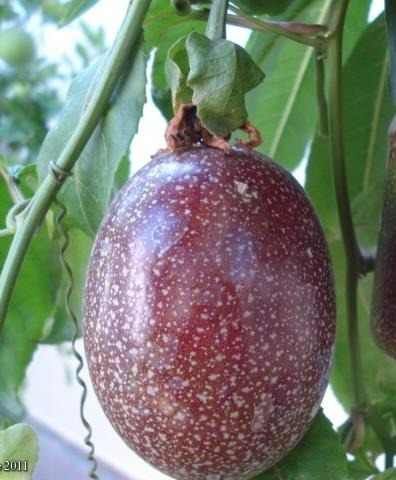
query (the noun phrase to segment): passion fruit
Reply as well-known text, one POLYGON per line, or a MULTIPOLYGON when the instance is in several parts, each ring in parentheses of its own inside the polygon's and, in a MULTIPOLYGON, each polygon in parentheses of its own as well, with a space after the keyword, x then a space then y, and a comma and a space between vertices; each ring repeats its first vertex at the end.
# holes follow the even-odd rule
POLYGON ((244 147, 234 147, 228 152, 203 146, 160 153, 131 179, 114 200, 97 236, 90 262, 86 291, 84 340, 91 377, 102 407, 116 430, 130 447, 158 469, 179 480, 247 480, 275 464, 297 444, 309 427, 317 412, 327 385, 335 332, 335 305, 332 275, 325 238, 317 218, 303 190, 292 176, 269 159, 244 147))

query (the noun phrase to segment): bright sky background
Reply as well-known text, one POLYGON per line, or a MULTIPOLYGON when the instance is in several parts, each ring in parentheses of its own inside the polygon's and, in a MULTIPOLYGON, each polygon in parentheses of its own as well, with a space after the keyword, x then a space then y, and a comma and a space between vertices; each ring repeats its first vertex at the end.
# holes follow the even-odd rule
MULTIPOLYGON (((26 403, 31 414, 72 441, 81 445, 85 433, 81 424, 78 411, 81 392, 79 386, 74 383, 74 375, 75 363, 73 358, 67 360, 64 355, 59 355, 59 349, 46 346, 39 349, 29 369, 27 386, 24 396, 26 403)), ((170 478, 153 469, 140 459, 127 447, 113 430, 103 413, 90 386, 87 410, 87 415, 93 426, 95 443, 98 457, 112 464, 132 480, 165 480, 170 478)), ((162 116, 149 100, 144 109, 144 117, 140 123, 138 135, 134 139, 132 147, 132 166, 134 172, 148 161, 151 155, 164 145, 163 136, 166 124, 162 116)), ((82 36, 75 23, 60 30, 52 26, 40 32, 40 48, 42 54, 53 59, 61 59, 72 54, 74 45, 82 36)), ((124 15, 129 0, 102 0, 82 17, 90 25, 103 25, 109 44, 113 40, 124 15)), ((337 426, 345 421, 346 415, 329 390, 324 401, 325 412, 337 426)), ((247 31, 231 26, 228 30, 228 38, 243 45, 247 38, 247 31)), ((383 8, 383 2, 378 0, 370 13, 370 18, 375 18, 383 8)), ((303 181, 305 174, 303 166, 296 172, 299 180, 303 181)))

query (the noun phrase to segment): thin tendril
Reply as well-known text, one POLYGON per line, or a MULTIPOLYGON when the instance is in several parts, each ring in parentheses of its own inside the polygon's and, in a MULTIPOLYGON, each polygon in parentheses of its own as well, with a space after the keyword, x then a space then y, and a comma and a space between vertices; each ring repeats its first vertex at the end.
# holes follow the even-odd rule
POLYGON ((72 320, 75 328, 75 332, 72 341, 72 351, 78 363, 75 376, 78 383, 82 387, 82 392, 80 402, 80 416, 82 423, 86 430, 87 434, 84 438, 84 444, 89 448, 88 459, 92 466, 89 472, 89 478, 95 480, 99 480, 97 473, 98 464, 95 455, 95 447, 92 441, 92 428, 85 415, 85 408, 88 391, 87 386, 81 375, 84 365, 84 361, 82 356, 78 351, 76 343, 79 337, 79 325, 77 317, 71 305, 71 299, 74 283, 74 279, 72 269, 65 256, 70 240, 69 235, 62 222, 67 213, 66 207, 58 200, 54 201, 60 209, 60 212, 56 219, 56 223, 59 230, 61 239, 60 246, 60 261, 68 279, 68 284, 66 294, 65 305, 67 314, 72 320))

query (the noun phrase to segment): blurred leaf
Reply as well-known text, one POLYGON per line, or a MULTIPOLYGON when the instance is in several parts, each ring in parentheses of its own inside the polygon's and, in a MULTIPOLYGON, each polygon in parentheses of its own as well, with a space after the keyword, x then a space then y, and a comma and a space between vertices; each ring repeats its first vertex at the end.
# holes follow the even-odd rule
POLYGON ((9 160, 19 164, 34 161, 40 146, 47 132, 47 124, 59 107, 59 95, 52 84, 60 78, 55 66, 39 59, 37 61, 30 63, 22 69, 2 72, 0 76, 0 124, 0 141, 2 145, 2 150, 7 156, 9 160))
MULTIPOLYGON (((38 344, 42 337, 47 318, 52 314, 60 281, 60 274, 57 260, 53 245, 48 236, 43 226, 38 234, 37 233, 26 257, 12 297, 7 317, 0 336, 0 424, 4 420, 18 421, 23 414, 23 409, 18 396, 20 388, 24 379, 26 369, 38 344)), ((0 177, 0 218, 2 222, 11 204, 4 183, 0 177)), ((10 245, 10 238, 0 238, 0 265, 3 265, 10 245)))
POLYGON ((372 477, 371 476, 374 474, 379 472, 375 467, 371 467, 368 465, 363 463, 358 460, 353 460, 348 462, 348 466, 349 476, 350 480, 365 480, 372 477))
POLYGON ((88 67, 92 60, 96 58, 105 53, 106 49, 106 41, 104 32, 103 27, 100 26, 95 28, 90 26, 86 22, 80 21, 79 26, 83 34, 83 38, 75 44, 75 51, 82 61, 81 64, 83 69, 84 68, 88 67))
POLYGON ((332 428, 331 424, 323 414, 319 412, 308 432, 293 451, 287 455, 284 459, 268 471, 254 478, 254 480, 345 480, 349 480, 346 456, 340 443, 338 435, 332 428))
MULTIPOLYGON (((301 160, 314 135, 317 112, 315 93, 315 76, 313 60, 314 52, 312 48, 296 44, 287 39, 254 32, 251 36, 247 45, 247 50, 267 74, 266 81, 247 96, 247 103, 250 121, 262 132, 264 142, 260 150, 268 155, 289 169, 295 168, 301 160)), ((371 2, 366 0, 352 4, 348 16, 345 34, 345 58, 347 58, 367 23, 368 11, 371 2)), ((316 0, 301 3, 302 8, 286 11, 286 19, 318 23, 323 23, 330 9, 331 1, 316 0)))
POLYGON ((25 424, 17 424, 6 429, 0 432, 0 463, 3 468, 0 472, 0 480, 28 480, 32 479, 34 469, 38 460, 38 452, 39 448, 37 436, 31 427, 25 424), (26 462, 28 468, 28 472, 11 472, 5 471, 6 463, 12 460, 26 462))
MULTIPOLYGON (((353 451, 353 458, 349 457, 348 466, 349 472, 352 480, 366 480, 371 475, 378 473, 375 463, 377 458, 383 451, 383 445, 373 429, 369 423, 365 421, 364 435, 361 446, 353 451)), ((342 443, 348 442, 348 436, 352 434, 353 437, 352 429, 353 429, 350 417, 346 422, 337 429, 342 443)))
POLYGON ((223 39, 214 41, 210 40, 205 36, 197 33, 192 33, 187 37, 186 44, 190 67, 187 83, 193 90, 193 102, 197 107, 198 117, 206 128, 215 135, 226 137, 246 122, 248 116, 245 104, 245 94, 258 85, 264 79, 264 74, 242 47, 223 39))
POLYGON ((156 49, 155 51, 152 72, 152 94, 153 100, 164 116, 169 120, 173 115, 171 92, 166 77, 165 64, 169 48, 179 39, 186 36, 192 32, 197 32, 202 33, 205 28, 205 22, 197 20, 193 20, 188 16, 181 16, 176 13, 175 9, 171 7, 169 0, 153 0, 153 1, 144 22, 145 38, 145 43, 148 49, 156 49))
POLYGON ((7 0, 0 0, 0 20, 3 21, 7 21, 12 19, 16 17, 17 15, 13 8, 9 3, 7 0))
MULTIPOLYGON (((72 225, 80 228, 88 234, 94 236, 113 194, 115 177, 120 163, 124 156, 128 154, 130 144, 138 126, 145 100, 145 73, 146 59, 141 49, 137 54, 130 71, 120 85, 104 118, 93 134, 75 166, 73 172, 73 177, 67 181, 60 195, 61 201, 65 203, 68 210, 68 219, 72 225)), ((65 144, 75 129, 80 117, 101 73, 103 61, 100 61, 81 73, 74 81, 71 87, 67 102, 55 128, 51 130, 43 144, 38 161, 41 179, 46 173, 49 162, 58 158, 63 149, 65 144)))
POLYGON ((396 480, 396 469, 390 469, 378 475, 376 475, 370 480, 396 480))
POLYGON ((98 2, 98 0, 70 0, 63 4, 63 9, 64 15, 61 21, 62 26, 66 25, 78 17, 98 2))
POLYGON ((90 45, 101 50, 104 50, 106 46, 105 37, 105 31, 102 25, 95 28, 90 25, 84 21, 80 21, 79 25, 85 36, 90 45))

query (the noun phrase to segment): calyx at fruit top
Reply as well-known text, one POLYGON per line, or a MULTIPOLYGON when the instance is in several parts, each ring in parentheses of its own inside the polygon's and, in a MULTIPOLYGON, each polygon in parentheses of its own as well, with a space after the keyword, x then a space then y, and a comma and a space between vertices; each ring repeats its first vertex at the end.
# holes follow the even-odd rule
MULTIPOLYGON (((169 123, 165 135, 168 149, 173 151, 179 148, 187 148, 200 143, 211 147, 218 148, 227 152, 231 149, 229 142, 230 134, 225 137, 215 135, 205 128, 197 115, 197 107, 192 104, 181 104, 174 117, 169 123)), ((248 141, 239 140, 240 143, 250 148, 254 148, 260 145, 262 141, 260 133, 250 122, 246 121, 239 129, 247 133, 248 137, 248 141)))
POLYGON ((264 74, 243 48, 223 38, 212 39, 198 33, 194 32, 178 40, 169 50, 166 65, 168 81, 171 88, 173 108, 175 116, 169 127, 167 137, 168 147, 172 150, 181 146, 186 147, 198 142, 226 150, 230 136, 236 130, 241 129, 246 131, 249 136, 248 146, 254 147, 261 143, 259 133, 249 123, 245 100, 246 94, 263 80, 264 74))

